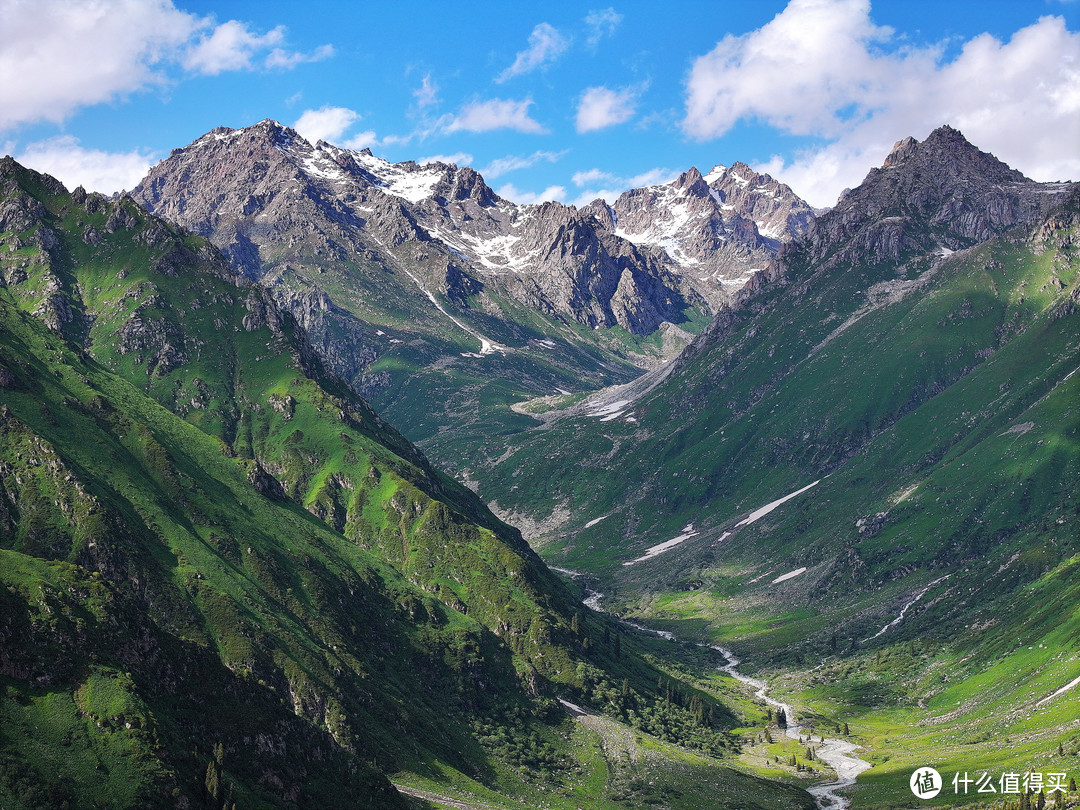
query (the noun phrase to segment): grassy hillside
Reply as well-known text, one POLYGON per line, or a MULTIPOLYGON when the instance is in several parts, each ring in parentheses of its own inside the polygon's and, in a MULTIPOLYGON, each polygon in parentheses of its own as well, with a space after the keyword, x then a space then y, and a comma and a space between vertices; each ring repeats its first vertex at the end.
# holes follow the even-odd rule
POLYGON ((760 799, 759 807, 807 807, 806 793, 721 766, 735 746, 728 730, 737 722, 712 690, 677 671, 665 673, 626 629, 585 609, 510 527, 497 520, 471 492, 433 469, 416 450, 319 364, 302 330, 256 288, 240 284, 208 243, 167 227, 125 201, 67 194, 58 183, 4 161, 0 220, 0 274, 0 575, 4 580, 0 654, 0 800, 10 807, 104 806, 406 806, 384 776, 446 796, 479 796, 498 806, 641 806, 661 790, 673 806, 699 806, 704 776, 713 789, 760 799), (553 699, 566 696, 651 751, 647 764, 627 765, 553 699))
POLYGON ((447 695, 462 713, 485 698, 464 662, 483 657, 489 679, 500 672, 505 686, 515 682, 507 651, 479 626, 419 593, 391 569, 291 504, 265 499, 249 485, 243 464, 226 456, 221 443, 176 418, 15 311, 4 297, 3 477, 6 689, 4 738, 10 792, 28 806, 51 806, 52 799, 17 789, 26 781, 61 793, 69 780, 80 803, 90 803, 80 786, 91 782, 104 799, 120 784, 115 806, 132 806, 143 800, 169 805, 172 790, 192 801, 211 759, 243 804, 287 806, 331 794, 393 797, 391 787, 363 764, 379 755, 400 767, 423 752, 392 731, 399 726, 452 762, 468 751, 465 717, 447 709, 447 695), (71 744, 84 752, 70 761, 62 752, 71 744), (70 763, 54 772, 50 764, 60 759, 70 763))
POLYGON ((654 620, 683 637, 728 643, 826 718, 851 721, 877 763, 856 805, 903 804, 907 777, 917 764, 937 762, 970 770, 1030 767, 1075 771, 1075 691, 1049 697, 1080 674, 1075 651, 1075 567, 1080 544, 1080 257, 1080 202, 1075 195, 1043 223, 955 253, 905 254, 898 263, 804 262, 791 254, 788 274, 757 294, 746 308, 718 319, 655 391, 620 407, 616 418, 567 416, 517 438, 500 462, 480 475, 482 496, 548 525, 565 521, 538 540, 547 559, 597 575, 609 604, 654 620), (628 565, 650 547, 692 532, 684 541, 653 558, 628 565), (805 492, 755 518, 757 508, 809 486, 805 492))

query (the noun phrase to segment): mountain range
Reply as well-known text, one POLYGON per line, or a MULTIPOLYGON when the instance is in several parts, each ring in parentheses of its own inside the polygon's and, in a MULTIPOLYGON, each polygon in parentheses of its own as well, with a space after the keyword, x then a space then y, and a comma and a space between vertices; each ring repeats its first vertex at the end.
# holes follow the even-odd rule
POLYGON ((387 163, 364 151, 344 150, 322 142, 311 145, 290 128, 265 121, 241 130, 216 129, 157 164, 130 196, 152 212, 211 239, 247 277, 259 280, 306 329, 328 365, 445 468, 458 474, 489 454, 488 435, 517 430, 527 422, 511 408, 525 398, 586 392, 625 382, 679 352, 708 321, 712 313, 814 215, 788 188, 743 167, 713 170, 709 185, 688 180, 695 170, 670 184, 627 194, 610 209, 601 202, 580 210, 558 203, 519 205, 497 197, 473 169, 443 164, 387 163), (649 218, 666 222, 664 233, 638 230, 649 218))
POLYGON ((5 582, 0 671, 7 692, 0 743, 0 797, 13 806, 302 806, 350 801, 390 807, 425 801, 494 806, 813 806, 799 786, 822 770, 811 749, 771 739, 765 710, 718 673, 708 645, 733 646, 821 728, 848 726, 873 764, 854 800, 865 807, 904 803, 913 767, 1069 769, 1080 739, 1067 710, 1077 671, 1080 443, 1078 414, 1080 193, 1074 183, 1034 183, 944 126, 921 142, 906 138, 830 211, 814 211, 781 183, 738 162, 584 206, 514 204, 498 197, 470 167, 387 162, 264 122, 241 130, 218 128, 161 161, 131 194, 112 199, 66 188, 7 159, 0 165, 0 551, 5 582), (686 645, 655 641, 580 603, 582 582, 607 611, 679 636, 686 645))
MULTIPOLYGON (((659 670, 624 627, 586 609, 511 528, 497 519, 472 492, 440 472, 326 367, 301 326, 264 288, 237 272, 209 242, 152 216, 128 198, 111 200, 64 187, 5 158, 0 168, 0 277, 2 430, 0 519, 5 590, 0 671, 5 683, 0 761, 0 794, 11 807, 106 806, 407 806, 406 794, 425 782, 529 805, 537 792, 570 793, 581 769, 606 776, 580 794, 611 807, 611 783, 628 796, 647 789, 638 767, 605 764, 596 733, 576 732, 556 696, 597 708, 597 723, 626 723, 655 736, 653 755, 667 773, 736 795, 763 794, 788 807, 808 806, 805 794, 724 768, 709 758, 733 749, 731 710, 682 674, 659 670), (707 755, 688 763, 670 747, 677 742, 707 755)), ((704 787, 689 787, 683 805, 693 806, 704 787)))

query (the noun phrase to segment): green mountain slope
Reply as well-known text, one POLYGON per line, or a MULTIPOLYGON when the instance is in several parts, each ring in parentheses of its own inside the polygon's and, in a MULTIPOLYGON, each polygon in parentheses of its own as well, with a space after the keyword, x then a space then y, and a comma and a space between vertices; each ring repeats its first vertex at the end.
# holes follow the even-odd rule
POLYGON ((207 242, 167 227, 126 200, 108 203, 94 197, 72 198, 45 178, 12 168, 9 204, 34 210, 16 238, 27 245, 5 258, 10 291, 24 310, 79 314, 55 319, 63 334, 175 413, 227 445, 226 452, 248 461, 249 479, 264 494, 301 505, 364 548, 375 548, 428 590, 482 618, 491 627, 505 626, 507 635, 526 634, 533 618, 568 627, 575 602, 512 529, 497 521, 470 491, 435 471, 415 449, 342 384, 326 374, 300 328, 256 287, 240 281, 207 242), (520 600, 537 608, 512 617, 498 612, 511 609, 520 600), (490 596, 469 605, 480 592, 490 596), (95 236, 74 238, 90 229, 95 236))
POLYGON ((447 729, 446 695, 456 693, 467 707, 481 691, 452 656, 483 655, 512 684, 514 670, 483 629, 418 593, 390 568, 339 537, 301 509, 261 497, 248 483, 243 466, 223 454, 220 442, 185 424, 18 313, 3 297, 3 478, 6 682, 4 737, 7 787, 27 806, 49 806, 70 781, 74 801, 89 804, 93 793, 116 806, 173 805, 172 791, 197 803, 202 772, 218 771, 222 802, 229 788, 243 804, 288 806, 326 796, 358 795, 394 806, 394 790, 362 763, 379 755, 401 764, 417 754, 390 731, 400 725, 448 758, 465 749, 461 719, 447 729), (19 790, 21 779, 42 786, 43 796, 19 790))
POLYGON ((1075 569, 1080 539, 1080 261, 1080 196, 1062 187, 1038 190, 1014 179, 943 186, 957 219, 938 218, 933 188, 897 202, 882 187, 909 189, 910 143, 898 158, 850 196, 852 206, 823 216, 816 231, 789 250, 770 281, 714 322, 652 390, 590 414, 574 411, 512 441, 503 459, 480 476, 483 497, 547 525, 563 523, 537 538, 547 559, 595 574, 611 605, 655 619, 681 636, 727 643, 783 683, 829 722, 857 717, 879 767, 863 778, 877 789, 858 794, 865 805, 905 801, 906 779, 917 765, 937 761, 964 768, 1067 768, 1055 751, 1076 749, 1075 692, 1055 693, 1080 675, 1074 644, 1077 627, 1075 569), (986 240, 978 195, 1010 188, 1009 182, 1039 193, 1058 207, 986 240), (645 560, 645 551, 666 541, 676 542, 645 560), (981 223, 968 235, 954 223, 981 223))
POLYGON ((95 806, 405 806, 385 777, 512 807, 584 803, 606 807, 641 805, 652 789, 625 786, 649 778, 679 807, 699 807, 704 784, 763 806, 806 807, 805 792, 725 769, 716 758, 733 750, 731 711, 681 673, 663 674, 623 628, 585 610, 512 529, 496 519, 471 492, 438 472, 361 400, 322 370, 302 330, 256 287, 240 283, 208 243, 160 223, 127 201, 66 193, 56 182, 6 161, 0 167, 0 276, 0 575, 4 580, 0 654, 0 800, 14 807, 95 806), (606 755, 600 736, 570 719, 552 698, 559 695, 633 725, 637 738, 652 740, 649 768, 606 755))
POLYGON ((157 215, 209 238, 228 255, 237 270, 255 279, 303 324, 327 364, 447 471, 456 473, 489 456, 490 437, 519 430, 529 423, 509 406, 522 399, 568 391, 588 391, 630 380, 646 366, 677 353, 709 320, 706 302, 682 284, 667 259, 608 234, 590 214, 557 204, 522 208, 498 198, 472 168, 443 165, 388 164, 365 152, 351 152, 320 142, 311 145, 291 129, 269 120, 239 130, 220 128, 169 154, 132 192, 132 197, 157 215))

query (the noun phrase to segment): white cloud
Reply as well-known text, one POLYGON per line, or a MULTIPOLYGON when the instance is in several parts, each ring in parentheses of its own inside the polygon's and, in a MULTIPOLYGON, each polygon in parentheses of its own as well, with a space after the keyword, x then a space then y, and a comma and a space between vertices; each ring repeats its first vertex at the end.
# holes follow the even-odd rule
POLYGON ((349 138, 339 145, 347 149, 358 150, 377 145, 379 141, 374 130, 365 130, 349 138))
POLYGON ((421 165, 436 163, 455 164, 459 166, 471 165, 474 159, 473 155, 463 152, 459 152, 454 154, 444 155, 433 155, 419 159, 416 162, 421 165))
POLYGON ((498 84, 516 76, 530 72, 556 59, 567 49, 569 42, 553 26, 543 21, 535 27, 529 37, 529 47, 525 50, 518 53, 512 65, 504 70, 495 80, 498 84))
POLYGON ((501 197, 519 204, 534 204, 549 201, 564 201, 566 194, 565 187, 556 185, 550 186, 540 192, 530 192, 519 189, 512 184, 508 183, 500 187, 496 192, 501 197))
POLYGON ((108 194, 132 188, 142 180, 151 166, 153 156, 136 150, 124 153, 112 153, 81 147, 77 138, 70 135, 64 135, 29 144, 16 158, 18 162, 37 171, 51 175, 61 181, 69 190, 81 185, 87 190, 108 194))
POLYGON ((375 132, 371 130, 363 131, 343 141, 345 134, 361 117, 358 113, 348 108, 326 105, 316 110, 309 109, 304 111, 293 127, 300 135, 313 144, 320 140, 350 149, 359 150, 376 144, 378 140, 375 132))
POLYGON ((566 154, 566 150, 557 152, 539 150, 528 156, 512 155, 496 159, 480 171, 489 180, 509 172, 525 168, 529 168, 543 161, 554 163, 566 154))
POLYGON ((471 103, 463 107, 460 113, 449 120, 445 127, 445 131, 450 133, 463 130, 473 132, 483 132, 500 129, 512 129, 523 133, 542 134, 548 132, 543 126, 529 116, 529 108, 533 103, 531 99, 525 99, 520 101, 496 99, 471 103))
POLYGON ((0 48, 0 130, 22 123, 45 120, 59 123, 79 107, 103 102, 164 81, 161 64, 196 32, 203 22, 190 14, 176 10, 168 0, 115 0, 93 3, 73 3, 68 0, 37 0, 3 3, 3 44, 0 48))
POLYGON ((295 123, 293 127, 300 135, 313 144, 320 140, 336 143, 354 123, 360 118, 359 114, 350 109, 341 107, 324 106, 316 110, 309 109, 304 111, 295 123))
POLYGON ((1 0, 3 37, 0 47, 0 130, 41 120, 60 123, 80 107, 103 103, 152 86, 164 86, 178 79, 178 64, 195 73, 217 74, 226 70, 251 69, 256 55, 269 49, 262 66, 272 69, 288 69, 300 63, 324 59, 334 53, 327 44, 306 55, 283 50, 284 28, 278 27, 262 35, 252 32, 245 23, 231 20, 213 28, 211 18, 201 18, 176 8, 170 0, 96 0, 87 3, 68 0, 1 0))
POLYGON ((580 133, 601 129, 630 120, 635 113, 637 92, 636 88, 627 88, 617 91, 604 87, 590 87, 585 90, 579 100, 576 118, 576 130, 580 133))
POLYGON ((872 56, 869 45, 889 39, 892 30, 875 26, 869 19, 869 0, 792 0, 785 10, 761 28, 742 36, 726 35, 711 52, 694 61, 687 87, 687 114, 682 126, 689 135, 700 138, 721 136, 743 117, 759 116, 771 124, 797 134, 836 134, 844 125, 838 111, 853 104, 863 107, 883 102, 884 82, 901 61, 893 56, 872 56))
POLYGON ((584 20, 589 29, 589 34, 587 38, 587 44, 594 47, 606 36, 611 36, 624 17, 611 7, 599 10, 591 10, 584 20))
POLYGON ((202 36, 199 41, 189 49, 182 59, 186 69, 211 76, 225 71, 251 69, 256 54, 269 49, 262 65, 269 70, 289 70, 300 64, 321 61, 333 56, 335 52, 333 46, 326 44, 307 54, 276 47, 284 41, 285 27, 280 25, 261 35, 252 32, 246 23, 230 20, 216 27, 211 34, 202 36))
POLYGON ((332 45, 325 44, 318 47, 309 54, 298 52, 292 52, 279 48, 273 49, 266 57, 264 64, 267 69, 290 70, 300 64, 322 61, 335 56, 335 51, 332 45))
POLYGON ((892 31, 871 22, 867 0, 792 0, 784 11, 763 27, 741 37, 727 36, 708 54, 697 59, 688 78, 684 132, 698 139, 718 138, 741 119, 759 119, 790 134, 816 136, 828 142, 785 161, 776 157, 761 167, 780 177, 814 205, 832 205, 841 189, 859 184, 871 166, 879 165, 895 141, 909 134, 921 139, 944 122, 959 128, 971 142, 1038 180, 1080 178, 1080 34, 1069 32, 1060 17, 1046 17, 1014 34, 1007 43, 985 33, 966 42, 958 55, 945 62, 943 47, 892 47, 892 31))
POLYGON ((203 35, 184 56, 182 65, 189 70, 209 75, 215 75, 228 70, 250 69, 254 53, 278 45, 284 38, 284 26, 279 26, 260 36, 250 31, 246 23, 230 20, 218 26, 208 35, 203 35))
POLYGON ((439 88, 431 79, 431 74, 429 73, 423 77, 421 87, 414 91, 413 94, 417 99, 418 106, 423 109, 439 101, 437 95, 439 88))

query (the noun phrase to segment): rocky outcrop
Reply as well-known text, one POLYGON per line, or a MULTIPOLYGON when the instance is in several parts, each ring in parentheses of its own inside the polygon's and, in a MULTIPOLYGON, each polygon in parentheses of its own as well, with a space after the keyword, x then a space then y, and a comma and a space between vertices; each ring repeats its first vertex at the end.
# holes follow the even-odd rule
POLYGON ((598 199, 586 208, 608 231, 641 247, 650 247, 668 259, 673 272, 678 274, 684 291, 705 298, 713 312, 732 301, 732 296, 771 261, 781 244, 804 232, 814 220, 814 211, 787 186, 766 175, 757 174, 742 162, 729 167, 715 166, 706 177, 693 167, 668 184, 634 189, 624 193, 610 206, 598 199))
POLYGON ((349 343, 338 359, 337 369, 352 379, 375 352, 370 327, 360 321, 371 290, 382 296, 405 296, 390 308, 404 312, 424 307, 429 293, 437 291, 467 313, 471 299, 489 291, 522 302, 556 318, 602 328, 619 325, 637 334, 649 334, 666 321, 682 321, 687 304, 702 301, 681 287, 675 268, 600 227, 594 218, 558 203, 522 207, 499 198, 473 169, 446 164, 386 163, 366 151, 343 150, 321 141, 313 146, 292 130, 269 120, 240 131, 219 127, 154 167, 132 195, 155 213, 211 238, 244 274, 263 281, 311 332, 315 345, 326 346, 345 338, 349 343), (350 300, 350 292, 331 294, 331 306, 309 307, 307 295, 336 288, 353 291, 365 301, 350 300), (386 283, 401 267, 408 271, 398 286, 386 283))
POLYGON ((897 262, 907 253, 962 249, 995 236, 1014 226, 1035 223, 1063 200, 1072 183, 1037 183, 969 143, 957 129, 943 125, 921 142, 909 137, 897 142, 881 168, 873 168, 859 187, 844 194, 836 207, 821 217, 797 247, 809 262, 851 263, 872 260, 897 262))
MULTIPOLYGON (((775 258, 733 295, 729 303, 674 362, 675 373, 691 364, 698 356, 733 334, 772 305, 759 293, 779 285, 797 283, 802 291, 811 288, 817 277, 853 266, 881 266, 884 279, 912 259, 945 255, 978 244, 1020 225, 1042 225, 1039 234, 1067 233, 1068 208, 1062 206, 1080 192, 1080 183, 1037 183, 969 143, 958 130, 943 125, 921 143, 910 136, 897 142, 881 168, 872 169, 859 187, 845 192, 836 206, 811 222, 803 235, 782 245, 775 258), (1057 208, 1062 212, 1046 219, 1057 208)), ((918 288, 918 281, 908 279, 901 282, 909 289, 918 288)))

